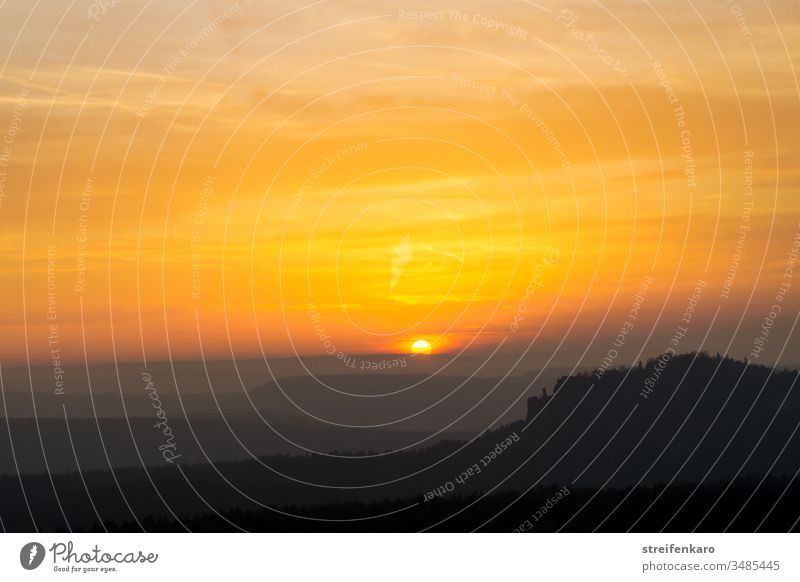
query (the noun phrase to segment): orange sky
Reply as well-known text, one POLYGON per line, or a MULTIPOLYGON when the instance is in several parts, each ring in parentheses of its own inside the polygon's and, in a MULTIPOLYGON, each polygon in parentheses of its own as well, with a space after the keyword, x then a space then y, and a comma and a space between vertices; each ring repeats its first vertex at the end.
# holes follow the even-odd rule
MULTIPOLYGON (((426 337, 438 351, 506 344, 549 351, 563 338, 565 354, 604 353, 623 323, 644 277, 654 277, 634 333, 648 355, 664 351, 698 279, 708 282, 685 350, 701 344, 722 352, 733 336, 735 355, 746 355, 780 285, 800 216, 797 57, 800 31, 796 2, 781 1, 735 14, 725 2, 607 2, 602 4, 531 2, 317 2, 306 5, 271 2, 144 3, 124 0, 101 11, 92 2, 3 5, 0 21, 2 51, 0 185, 1 363, 48 360, 54 345, 66 360, 96 360, 210 356, 315 354, 407 351, 412 339, 426 337), (728 299, 722 296, 744 219, 748 228, 728 299), (752 198, 744 176, 752 168, 752 198)), ((780 351, 800 304, 797 287, 788 296, 768 353, 780 351)))

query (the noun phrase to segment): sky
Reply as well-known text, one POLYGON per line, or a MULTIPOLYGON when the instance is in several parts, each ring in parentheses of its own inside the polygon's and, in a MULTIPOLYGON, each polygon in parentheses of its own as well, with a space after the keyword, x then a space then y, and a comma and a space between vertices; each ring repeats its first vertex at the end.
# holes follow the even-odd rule
POLYGON ((765 362, 797 363, 798 283, 791 263, 800 227, 798 12, 796 2, 661 1, 559 2, 259 2, 13 1, 0 6, 0 273, 0 364, 293 356, 409 352, 412 341, 427 339, 436 353, 488 354, 498 349, 525 352, 536 362, 595 367, 605 358, 622 365, 663 352, 702 349, 744 357, 754 353, 765 362))

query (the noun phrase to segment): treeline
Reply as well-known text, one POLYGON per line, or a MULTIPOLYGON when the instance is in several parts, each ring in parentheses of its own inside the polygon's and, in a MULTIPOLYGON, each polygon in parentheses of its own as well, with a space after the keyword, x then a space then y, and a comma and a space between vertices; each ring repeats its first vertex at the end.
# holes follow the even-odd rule
POLYGON ((306 504, 259 510, 234 510, 183 518, 181 523, 168 519, 145 519, 141 524, 108 522, 95 524, 87 531, 134 532, 143 530, 157 532, 242 532, 370 532, 425 531, 456 532, 470 531, 501 532, 626 532, 692 532, 798 532, 800 485, 794 478, 784 478, 744 479, 733 484, 715 483, 696 486, 691 484, 603 490, 575 487, 553 504, 565 487, 537 487, 525 494, 513 491, 482 496, 478 494, 454 495, 419 505, 417 498, 341 503, 330 505, 306 504), (540 511, 550 501, 545 512, 540 511))

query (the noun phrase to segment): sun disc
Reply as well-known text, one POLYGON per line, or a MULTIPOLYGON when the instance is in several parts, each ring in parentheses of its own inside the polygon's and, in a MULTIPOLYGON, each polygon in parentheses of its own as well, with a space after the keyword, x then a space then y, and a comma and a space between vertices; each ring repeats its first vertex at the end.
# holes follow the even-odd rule
POLYGON ((431 345, 428 341, 423 339, 419 339, 414 342, 411 347, 413 353, 426 354, 431 354, 431 345))

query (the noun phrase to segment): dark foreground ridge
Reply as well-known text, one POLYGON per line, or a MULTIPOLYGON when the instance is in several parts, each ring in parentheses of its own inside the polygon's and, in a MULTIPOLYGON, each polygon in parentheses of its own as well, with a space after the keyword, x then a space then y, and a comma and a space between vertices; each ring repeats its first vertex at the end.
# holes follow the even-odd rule
POLYGON ((632 368, 614 368, 559 378, 554 391, 528 400, 528 419, 497 427, 470 440, 446 440, 428 447, 387 454, 311 455, 271 455, 252 460, 210 464, 180 464, 76 473, 7 475, 0 478, 0 517, 7 531, 55 531, 105 529, 116 531, 414 531, 422 530, 571 531, 797 531, 800 508, 797 474, 800 469, 800 397, 796 388, 797 371, 777 370, 727 358, 695 353, 654 359, 632 368))
MULTIPOLYGON (((141 524, 147 532, 235 532, 240 531, 271 532, 276 531, 299 532, 386 532, 409 531, 462 532, 474 531, 491 532, 650 532, 663 530, 669 532, 777 532, 798 531, 796 498, 800 493, 800 484, 787 478, 769 478, 759 485, 753 480, 743 480, 726 489, 727 484, 657 486, 634 489, 607 489, 538 487, 524 494, 514 491, 493 494, 483 497, 479 494, 459 495, 438 499, 423 507, 415 505, 417 498, 386 500, 365 503, 353 502, 330 505, 305 505, 284 507, 277 510, 235 510, 184 518, 180 522, 172 519, 147 519, 141 524), (641 510, 652 505, 652 509, 644 517, 641 510), (725 503, 717 503, 724 491, 725 503)), ((142 531, 136 523, 94 523, 89 531, 135 532, 142 531)))

